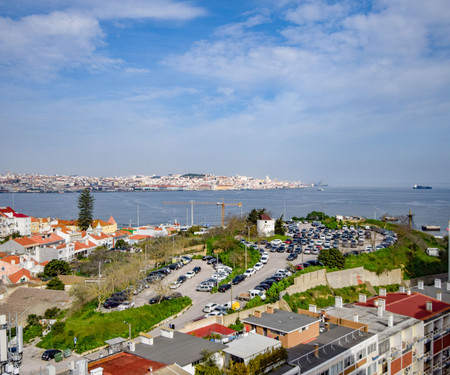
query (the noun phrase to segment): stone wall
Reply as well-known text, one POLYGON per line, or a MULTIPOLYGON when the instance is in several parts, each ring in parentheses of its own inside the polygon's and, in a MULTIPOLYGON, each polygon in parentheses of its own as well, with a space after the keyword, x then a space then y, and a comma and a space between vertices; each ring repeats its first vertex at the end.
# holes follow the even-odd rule
POLYGON ((321 285, 328 285, 334 288, 340 288, 359 285, 369 281, 373 286, 396 284, 401 284, 402 280, 401 275, 401 269, 397 269, 385 272, 379 275, 373 272, 365 270, 362 266, 355 268, 332 272, 328 272, 324 269, 300 275, 300 276, 295 279, 295 284, 286 289, 287 293, 291 294, 303 292, 311 288, 321 285))

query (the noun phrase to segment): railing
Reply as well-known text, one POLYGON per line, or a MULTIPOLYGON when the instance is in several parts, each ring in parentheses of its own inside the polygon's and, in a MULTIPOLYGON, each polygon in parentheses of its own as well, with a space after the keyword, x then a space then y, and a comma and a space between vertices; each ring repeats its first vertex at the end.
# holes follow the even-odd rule
POLYGON ((290 361, 290 363, 298 366, 302 369, 301 361, 306 361, 309 365, 311 362, 310 357, 314 358, 322 353, 325 357, 328 356, 327 350, 330 351, 335 350, 334 347, 335 346, 343 347, 342 343, 350 343, 350 340, 355 340, 359 337, 363 336, 361 329, 357 329, 345 335, 322 346, 305 354, 290 361))

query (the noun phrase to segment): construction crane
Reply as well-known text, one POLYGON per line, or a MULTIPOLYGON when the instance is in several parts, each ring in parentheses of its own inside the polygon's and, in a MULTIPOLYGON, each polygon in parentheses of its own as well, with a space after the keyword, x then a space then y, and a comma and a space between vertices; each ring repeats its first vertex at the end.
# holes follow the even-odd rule
POLYGON ((242 207, 242 203, 224 203, 223 199, 222 197, 222 202, 213 203, 211 202, 196 202, 192 200, 188 202, 163 202, 163 204, 190 204, 191 206, 191 225, 194 225, 193 212, 194 205, 210 205, 221 206, 221 223, 222 227, 224 226, 225 212, 225 206, 231 206, 231 205, 235 206, 242 207))

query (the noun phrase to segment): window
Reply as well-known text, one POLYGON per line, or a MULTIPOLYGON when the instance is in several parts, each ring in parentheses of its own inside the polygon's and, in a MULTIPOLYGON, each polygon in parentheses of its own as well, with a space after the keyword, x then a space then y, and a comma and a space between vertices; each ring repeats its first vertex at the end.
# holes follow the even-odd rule
POLYGON ((343 366, 342 367, 342 362, 340 362, 336 364, 332 366, 331 365, 330 371, 330 375, 336 375, 342 372, 343 366))
POLYGON ((320 373, 318 374, 321 375, 329 375, 329 370, 326 370, 320 373))
POLYGON ((356 355, 356 361, 359 361, 365 357, 366 353, 366 349, 364 347, 363 349, 357 352, 356 355))
POLYGON ((367 369, 367 375, 371 375, 376 373, 376 363, 372 363, 367 369))
POLYGON ((389 351, 390 349, 390 344, 389 339, 384 341, 379 344, 379 354, 381 355, 389 351))
POLYGON ((346 368, 354 364, 355 363, 354 356, 352 355, 349 356, 344 359, 344 368, 346 368))
POLYGON ((376 343, 372 343, 374 344, 370 344, 367 349, 367 353, 370 354, 374 352, 376 352, 376 343))
POLYGON ((5 267, 2 267, 1 270, 4 271, 5 271, 5 267))

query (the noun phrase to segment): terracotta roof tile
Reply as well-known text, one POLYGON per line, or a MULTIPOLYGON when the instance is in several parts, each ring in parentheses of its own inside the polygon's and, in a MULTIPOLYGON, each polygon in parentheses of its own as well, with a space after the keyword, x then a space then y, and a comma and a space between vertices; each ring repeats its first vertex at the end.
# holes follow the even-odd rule
POLYGON ((27 270, 22 268, 20 270, 13 274, 8 276, 9 280, 14 284, 15 284, 24 276, 29 280, 32 278, 30 272, 27 270))

